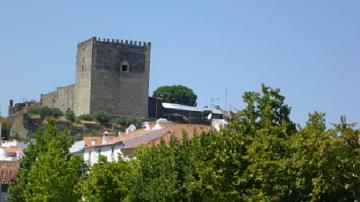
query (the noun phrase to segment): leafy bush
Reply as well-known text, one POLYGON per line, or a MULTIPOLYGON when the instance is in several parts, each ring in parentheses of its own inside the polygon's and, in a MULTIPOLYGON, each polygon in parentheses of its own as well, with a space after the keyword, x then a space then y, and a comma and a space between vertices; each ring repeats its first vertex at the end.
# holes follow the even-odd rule
POLYGON ((141 120, 139 118, 131 117, 122 117, 118 118, 115 118, 113 121, 114 124, 116 124, 120 125, 125 128, 126 128, 130 125, 132 124, 136 126, 138 129, 141 125, 141 120))
POLYGON ((94 119, 92 115, 90 114, 84 114, 79 116, 78 117, 77 119, 79 120, 92 121, 94 120, 94 119))
POLYGON ((100 111, 102 112, 97 112, 93 114, 92 115, 93 119, 97 121, 102 124, 109 124, 112 118, 112 117, 109 113, 105 112, 100 111))
POLYGON ((56 108, 52 108, 45 106, 43 107, 32 107, 28 110, 28 114, 31 115, 39 115, 41 119, 42 120, 43 120, 48 117, 51 117, 58 118, 64 115, 62 111, 60 109, 56 108))
POLYGON ((5 140, 9 139, 10 135, 10 128, 8 124, 6 123, 8 122, 4 122, 2 123, 1 132, 1 137, 5 139, 5 140))
POLYGON ((76 119, 74 111, 68 109, 65 113, 65 118, 70 121, 75 122, 76 119))

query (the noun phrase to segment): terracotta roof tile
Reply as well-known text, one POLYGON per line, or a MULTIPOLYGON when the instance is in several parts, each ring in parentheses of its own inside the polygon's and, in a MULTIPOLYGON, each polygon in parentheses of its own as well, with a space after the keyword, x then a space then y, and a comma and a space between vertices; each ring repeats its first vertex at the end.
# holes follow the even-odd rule
POLYGON ((160 138, 155 139, 146 143, 145 146, 150 146, 155 145, 160 143, 161 139, 162 139, 166 142, 170 141, 172 135, 174 135, 177 139, 181 140, 183 135, 183 132, 186 132, 189 138, 192 139, 194 135, 194 132, 198 133, 207 132, 213 129, 212 128, 212 127, 208 125, 192 124, 175 124, 169 123, 171 124, 159 124, 164 128, 165 128, 169 130, 170 134, 160 138))
MULTIPOLYGON (((111 136, 106 144, 103 144, 102 137, 96 136, 98 137, 90 137, 88 136, 84 137, 85 145, 87 147, 99 146, 104 145, 110 145, 118 143, 127 141, 141 138, 142 140, 139 140, 139 145, 151 146, 151 145, 160 143, 160 139, 164 139, 166 142, 170 140, 171 135, 175 135, 178 139, 182 139, 183 131, 187 133, 190 140, 193 136, 195 131, 199 133, 211 130, 211 126, 208 125, 190 124, 166 123, 160 123, 161 129, 151 130, 139 129, 135 131, 131 132, 127 134, 123 134, 117 137, 111 136), (156 136, 161 136, 150 140, 143 139, 141 137, 148 135, 150 139, 155 132, 162 133, 156 136), (91 145, 93 140, 97 141, 95 145, 91 145)), ((156 123, 150 121, 149 125, 152 129, 156 123)))
POLYGON ((6 151, 7 152, 22 152, 23 150, 24 149, 20 147, 16 147, 13 146, 9 147, 0 147, 2 149, 6 151))
POLYGON ((16 174, 19 167, 20 162, 18 161, 0 161, 0 183, 3 184, 10 184, 12 180, 16 178, 16 174))

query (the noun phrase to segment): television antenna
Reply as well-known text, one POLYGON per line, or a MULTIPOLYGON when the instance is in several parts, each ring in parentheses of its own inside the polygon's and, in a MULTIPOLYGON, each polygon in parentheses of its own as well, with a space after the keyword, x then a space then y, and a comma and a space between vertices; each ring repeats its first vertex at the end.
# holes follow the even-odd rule
POLYGON ((212 98, 209 100, 211 101, 210 108, 211 109, 215 108, 214 107, 214 102, 220 100, 220 98, 212 98))

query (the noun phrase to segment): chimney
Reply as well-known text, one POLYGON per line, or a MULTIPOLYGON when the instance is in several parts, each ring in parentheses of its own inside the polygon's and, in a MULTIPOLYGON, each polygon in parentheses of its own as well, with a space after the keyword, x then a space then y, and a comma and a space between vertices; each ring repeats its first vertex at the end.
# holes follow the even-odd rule
POLYGON ((109 139, 108 133, 106 130, 103 134, 102 144, 104 144, 108 143, 109 139))

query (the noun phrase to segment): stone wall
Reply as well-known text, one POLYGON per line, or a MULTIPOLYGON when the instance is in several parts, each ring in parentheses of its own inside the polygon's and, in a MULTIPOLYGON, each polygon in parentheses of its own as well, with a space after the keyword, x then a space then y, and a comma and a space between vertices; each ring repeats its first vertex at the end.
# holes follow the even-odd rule
POLYGON ((102 111, 106 111, 116 116, 133 116, 146 118, 148 115, 148 100, 149 78, 150 48, 150 44, 137 45, 128 43, 101 41, 97 40, 93 47, 93 65, 91 77, 91 97, 90 110, 91 112, 102 111), (126 69, 122 69, 124 63, 127 67, 126 69))
POLYGON ((77 116, 82 114, 86 114, 90 113, 90 96, 91 82, 92 62, 93 58, 92 54, 93 50, 93 44, 96 40, 93 38, 78 44, 77 48, 76 63, 76 76, 74 96, 74 111, 77 116))
POLYGON ((105 39, 101 40, 94 37, 78 44, 77 48, 76 63, 76 80, 74 85, 59 88, 55 91, 41 96, 41 105, 58 108, 65 112, 68 108, 73 110, 77 116, 100 111, 105 111, 115 116, 131 116, 144 118, 148 118, 148 99, 151 43, 142 42, 124 41, 105 39))
POLYGON ((57 88, 57 90, 53 92, 51 92, 47 94, 42 94, 41 97, 41 101, 40 99, 41 106, 46 106, 54 108, 58 108, 64 112, 68 109, 72 110, 74 109, 73 104, 74 90, 74 86, 73 84, 71 85, 57 88))

